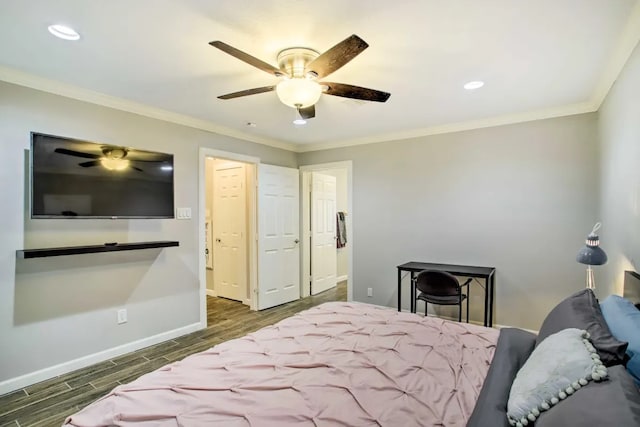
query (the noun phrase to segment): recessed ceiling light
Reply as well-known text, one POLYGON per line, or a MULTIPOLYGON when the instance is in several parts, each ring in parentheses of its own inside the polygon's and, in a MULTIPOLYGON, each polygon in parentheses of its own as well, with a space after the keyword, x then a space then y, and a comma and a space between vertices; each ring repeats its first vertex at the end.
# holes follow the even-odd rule
POLYGON ((478 89, 484 86, 484 82, 482 81, 469 81, 471 82, 467 82, 463 87, 467 90, 473 90, 478 89))
POLYGON ((80 35, 73 29, 67 26, 57 24, 55 25, 49 25, 48 29, 50 33, 59 38, 66 40, 76 40, 80 39, 80 35))
POLYGON ((305 125, 307 123, 305 119, 300 118, 293 120, 293 122, 296 125, 305 125))
POLYGON ((173 170, 173 167, 170 165, 164 165, 159 168, 164 171, 169 171, 173 170))

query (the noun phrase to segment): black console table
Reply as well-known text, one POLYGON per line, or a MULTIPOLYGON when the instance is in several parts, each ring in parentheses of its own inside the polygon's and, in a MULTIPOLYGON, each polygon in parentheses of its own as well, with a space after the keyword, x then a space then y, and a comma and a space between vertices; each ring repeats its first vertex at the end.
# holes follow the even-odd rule
POLYGON ((444 271, 454 275, 469 277, 481 278, 485 280, 484 299, 484 326, 493 327, 493 305, 494 291, 495 271, 495 267, 484 267, 457 265, 429 263, 421 262, 409 262, 404 264, 397 266, 398 282, 398 311, 401 311, 401 275, 402 271, 408 271, 411 275, 411 312, 416 313, 416 291, 414 279, 416 273, 425 270, 433 270, 444 271))
POLYGON ((19 258, 24 259, 71 255, 123 251, 160 248, 171 247, 175 247, 179 246, 179 241, 151 241, 149 242, 121 243, 111 243, 98 245, 78 246, 31 249, 17 250, 15 255, 19 258))

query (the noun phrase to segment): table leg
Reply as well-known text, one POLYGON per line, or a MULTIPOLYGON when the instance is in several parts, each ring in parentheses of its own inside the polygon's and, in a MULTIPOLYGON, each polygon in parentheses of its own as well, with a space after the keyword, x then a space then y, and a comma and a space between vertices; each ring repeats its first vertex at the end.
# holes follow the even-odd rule
POLYGON ((398 294, 398 311, 401 311, 401 271, 398 267, 397 276, 397 284, 398 290, 397 288, 398 294))
POLYGON ((490 279, 491 275, 490 275, 485 278, 485 287, 484 291, 485 295, 484 304, 484 326, 487 327, 489 326, 489 305, 490 279))
POLYGON ((495 272, 494 270, 490 275, 490 291, 489 302, 490 300, 489 307, 489 327, 493 327, 493 312, 494 294, 495 272))
POLYGON ((412 270, 410 277, 411 275, 411 311, 412 313, 416 313, 417 309, 416 298, 416 290, 414 278, 415 278, 415 274, 412 270))

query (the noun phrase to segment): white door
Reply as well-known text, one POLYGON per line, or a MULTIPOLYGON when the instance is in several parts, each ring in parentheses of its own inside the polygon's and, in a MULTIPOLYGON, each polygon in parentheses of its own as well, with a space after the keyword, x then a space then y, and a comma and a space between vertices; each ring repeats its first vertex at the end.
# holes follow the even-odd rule
POLYGON ((299 256, 299 174, 297 169, 261 164, 258 167, 258 252, 258 309, 260 310, 295 300, 300 298, 299 273, 300 269, 299 256))
POLYGON ((311 294, 315 295, 336 286, 337 265, 336 232, 336 177, 313 172, 311 177, 311 294))
POLYGON ((246 183, 246 177, 245 164, 222 160, 215 160, 214 165, 214 196, 212 217, 214 241, 213 246, 213 266, 214 288, 218 296, 240 301, 244 301, 247 297, 247 244, 246 183))

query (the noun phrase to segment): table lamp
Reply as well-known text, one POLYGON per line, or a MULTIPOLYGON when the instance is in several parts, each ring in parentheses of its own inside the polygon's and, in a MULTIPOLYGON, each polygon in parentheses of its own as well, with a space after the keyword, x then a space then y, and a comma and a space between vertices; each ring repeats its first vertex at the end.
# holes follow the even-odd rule
POLYGON ((588 265, 587 266, 586 288, 594 290, 595 286, 594 273, 592 267, 594 265, 604 265, 607 261, 607 255, 599 246, 599 236, 595 233, 601 227, 601 223, 597 222, 587 237, 585 246, 580 249, 577 255, 576 260, 580 263, 588 265))

